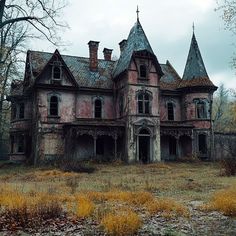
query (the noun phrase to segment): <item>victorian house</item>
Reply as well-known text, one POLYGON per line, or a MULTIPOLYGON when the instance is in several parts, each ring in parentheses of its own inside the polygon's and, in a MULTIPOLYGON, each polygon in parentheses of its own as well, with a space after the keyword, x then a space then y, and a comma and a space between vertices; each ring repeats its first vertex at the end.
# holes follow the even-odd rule
POLYGON ((211 118, 213 92, 217 89, 210 80, 206 71, 194 33, 192 39, 183 77, 179 76, 169 61, 164 64, 160 64, 150 45, 138 18, 127 38, 120 42, 120 58, 116 61, 112 61, 112 49, 104 48, 104 59, 98 59, 99 41, 89 41, 89 58, 63 55, 57 50, 53 53, 31 51, 27 52, 24 81, 13 81, 11 88, 11 94, 8 99, 12 102, 12 116, 10 132, 11 142, 10 159, 15 160, 29 160, 36 163, 63 157, 68 158, 109 160, 117 158, 130 162, 155 162, 163 160, 174 160, 178 158, 195 154, 202 158, 211 158, 212 141, 211 118))

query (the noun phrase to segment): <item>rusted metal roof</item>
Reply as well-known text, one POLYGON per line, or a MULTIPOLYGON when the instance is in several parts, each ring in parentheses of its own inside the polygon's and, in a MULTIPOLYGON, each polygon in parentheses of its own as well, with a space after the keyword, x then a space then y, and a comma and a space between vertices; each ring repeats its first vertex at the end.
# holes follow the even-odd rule
MULTIPOLYGON (((108 61, 101 59, 98 60, 98 71, 94 72, 90 71, 89 64, 89 58, 80 57, 64 55, 61 55, 65 63, 74 77, 79 87, 98 88, 112 89, 113 85, 112 76, 112 72, 114 65, 115 61, 108 61)), ((53 53, 34 51, 29 51, 33 74, 37 76, 41 72, 53 55, 53 53)))
POLYGON ((160 64, 162 70, 164 75, 161 77, 160 82, 160 88, 164 90, 173 90, 177 89, 179 84, 181 80, 180 76, 178 74, 173 67, 169 61, 167 61, 166 64, 160 64))
POLYGON ((126 44, 123 49, 121 53, 120 57, 113 71, 113 76, 116 77, 128 68, 131 60, 131 58, 134 52, 142 51, 146 51, 154 55, 155 55, 151 47, 143 29, 138 19, 137 21, 130 31, 126 44))

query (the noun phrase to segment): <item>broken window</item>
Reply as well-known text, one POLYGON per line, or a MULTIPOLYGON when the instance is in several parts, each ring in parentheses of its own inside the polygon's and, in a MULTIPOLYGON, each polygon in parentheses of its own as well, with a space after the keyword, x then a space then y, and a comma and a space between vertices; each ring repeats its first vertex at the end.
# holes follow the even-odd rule
POLYGON ((169 102, 167 105, 168 116, 168 120, 174 120, 174 106, 172 102, 169 102))
POLYGON ((176 139, 174 137, 170 136, 169 139, 169 154, 172 155, 176 155, 176 139))
POLYGON ((20 103, 19 106, 19 119, 23 119, 24 117, 24 112, 25 108, 24 103, 20 103))
POLYGON ((198 101, 196 105, 197 106, 196 109, 197 114, 197 118, 203 118, 201 119, 207 118, 206 107, 206 105, 204 101, 198 101))
POLYGON ((18 135, 17 152, 22 153, 24 152, 25 147, 24 143, 25 145, 24 140, 24 136, 25 135, 22 134, 18 135))
POLYGON ((97 118, 101 118, 102 116, 102 103, 100 99, 96 99, 95 102, 94 106, 95 104, 95 110, 94 108, 95 115, 94 113, 96 119, 97 118))
POLYGON ((51 96, 50 101, 50 108, 49 115, 52 116, 58 116, 58 97, 56 96, 51 96))
POLYGON ((146 78, 147 76, 147 74, 146 65, 140 65, 140 77, 142 78, 146 78))
POLYGON ((206 154, 207 152, 207 148, 206 135, 204 134, 199 134, 198 137, 198 145, 200 154, 206 154))
POLYGON ((146 93, 142 93, 138 95, 138 113, 141 114, 149 114, 150 112, 150 99, 148 94, 146 93))

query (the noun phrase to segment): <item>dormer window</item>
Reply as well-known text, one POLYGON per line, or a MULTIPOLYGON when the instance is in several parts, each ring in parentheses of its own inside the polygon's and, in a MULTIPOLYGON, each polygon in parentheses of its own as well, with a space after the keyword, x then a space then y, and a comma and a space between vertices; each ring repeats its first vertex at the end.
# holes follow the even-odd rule
POLYGON ((55 83, 55 82, 57 83, 61 81, 62 72, 61 69, 61 63, 59 61, 55 61, 53 64, 52 71, 52 82, 55 83))
POLYGON ((140 78, 146 79, 147 77, 147 70, 146 65, 142 65, 144 64, 140 65, 140 69, 139 67, 140 71, 140 78))
POLYGON ((168 119, 169 120, 174 120, 174 106, 172 102, 168 102, 167 105, 168 119))

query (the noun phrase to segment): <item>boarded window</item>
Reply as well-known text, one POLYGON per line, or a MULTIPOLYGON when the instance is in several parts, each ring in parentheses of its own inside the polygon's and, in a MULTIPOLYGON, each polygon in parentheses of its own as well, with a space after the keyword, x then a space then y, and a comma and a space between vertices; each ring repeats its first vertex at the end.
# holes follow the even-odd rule
POLYGON ((95 118, 101 118, 102 116, 102 104, 100 99, 96 99, 95 102, 94 107, 95 105, 94 113, 95 111, 95 118))
POLYGON ((58 116, 58 97, 56 96, 51 96, 50 101, 50 114, 48 115, 53 116, 58 116))
POLYGON ((150 112, 150 99, 148 94, 146 93, 142 93, 138 95, 138 113, 141 114, 149 114, 150 112))
POLYGON ((170 102, 167 104, 168 116, 168 120, 174 120, 174 107, 172 102, 170 102))
POLYGON ((140 65, 140 77, 142 78, 146 78, 147 76, 147 74, 146 65, 140 65))

